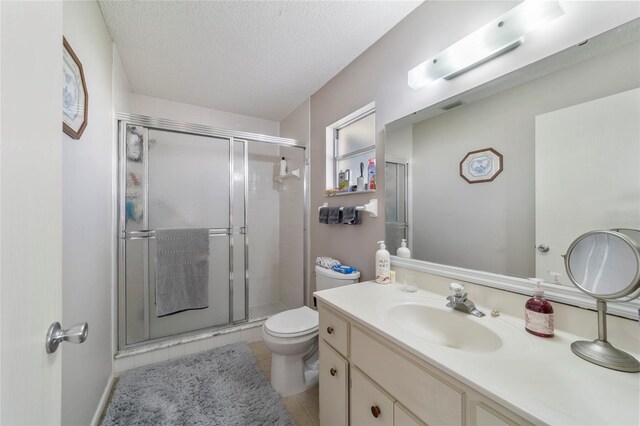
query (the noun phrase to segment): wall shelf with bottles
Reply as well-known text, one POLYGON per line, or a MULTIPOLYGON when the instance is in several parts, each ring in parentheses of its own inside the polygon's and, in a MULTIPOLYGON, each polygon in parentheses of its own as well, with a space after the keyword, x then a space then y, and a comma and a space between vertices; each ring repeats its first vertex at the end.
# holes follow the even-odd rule
POLYGON ((346 191, 340 192, 336 191, 336 192, 327 193, 327 191, 325 191, 325 196, 328 197, 341 196, 350 195, 354 195, 368 193, 374 193, 377 191, 374 189, 372 190, 351 191, 346 191))

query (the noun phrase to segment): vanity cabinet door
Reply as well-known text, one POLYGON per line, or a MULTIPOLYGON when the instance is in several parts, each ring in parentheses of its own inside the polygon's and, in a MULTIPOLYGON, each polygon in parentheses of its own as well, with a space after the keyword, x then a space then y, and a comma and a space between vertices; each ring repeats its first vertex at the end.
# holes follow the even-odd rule
POLYGON ((357 367, 414 413, 420 419, 428 424, 437 425, 462 426, 464 418, 464 392, 458 388, 444 381, 422 367, 401 355, 387 344, 373 337, 365 331, 356 326, 351 326, 351 365, 357 367))
POLYGON ((394 405, 394 426, 427 426, 421 422, 412 414, 407 411, 403 406, 396 402, 394 405))
POLYGON ((351 392, 350 396, 351 406, 350 414, 351 420, 351 426, 360 426, 379 425, 392 426, 394 423, 394 400, 363 375, 358 369, 354 368, 351 371, 351 392))
POLYGON ((348 362, 326 343, 324 340, 320 339, 319 346, 320 362, 319 367, 320 371, 319 376, 319 398, 320 420, 320 425, 337 426, 348 425, 348 397, 349 367, 348 362))

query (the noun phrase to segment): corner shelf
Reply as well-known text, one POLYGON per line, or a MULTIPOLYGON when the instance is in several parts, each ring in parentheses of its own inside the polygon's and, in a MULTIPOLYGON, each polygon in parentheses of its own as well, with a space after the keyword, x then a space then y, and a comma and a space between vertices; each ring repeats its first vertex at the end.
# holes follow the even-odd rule
POLYGON ((279 183, 282 183, 285 179, 294 177, 299 179, 300 177, 300 170, 296 169, 284 175, 280 175, 275 177, 274 180, 279 183))

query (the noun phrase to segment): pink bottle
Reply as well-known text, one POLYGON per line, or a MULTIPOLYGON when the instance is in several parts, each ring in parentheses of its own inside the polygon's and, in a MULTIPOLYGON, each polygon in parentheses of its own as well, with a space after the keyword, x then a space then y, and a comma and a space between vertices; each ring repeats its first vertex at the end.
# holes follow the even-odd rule
POLYGON ((525 305, 525 327, 526 331, 534 335, 542 337, 554 337, 554 327, 553 308, 549 301, 544 298, 544 291, 540 285, 541 281, 537 279, 534 291, 534 296, 527 301, 525 305))

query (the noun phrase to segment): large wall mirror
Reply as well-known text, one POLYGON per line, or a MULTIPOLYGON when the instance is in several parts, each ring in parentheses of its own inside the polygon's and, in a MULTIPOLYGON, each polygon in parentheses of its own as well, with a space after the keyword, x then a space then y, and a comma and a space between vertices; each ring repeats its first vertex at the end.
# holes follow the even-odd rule
MULTIPOLYGON (((564 265, 563 255, 576 237, 590 230, 620 228, 640 229, 640 20, 635 20, 487 84, 388 124, 385 130, 385 167, 386 239, 393 255, 403 237, 407 239, 412 258, 439 264, 513 277, 535 277, 563 286, 571 286, 564 265), (462 176, 461 163, 469 153, 490 148, 502 156, 502 171, 491 180, 470 181, 462 176)), ((498 156, 480 158, 473 164, 464 161, 465 172, 486 173, 486 161, 492 161, 495 168, 498 156)))

